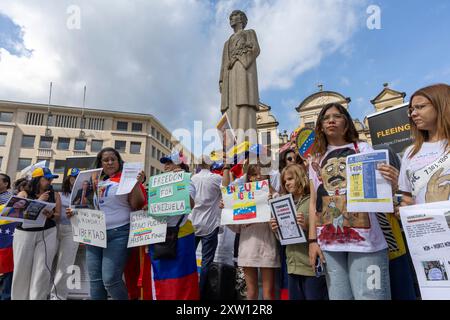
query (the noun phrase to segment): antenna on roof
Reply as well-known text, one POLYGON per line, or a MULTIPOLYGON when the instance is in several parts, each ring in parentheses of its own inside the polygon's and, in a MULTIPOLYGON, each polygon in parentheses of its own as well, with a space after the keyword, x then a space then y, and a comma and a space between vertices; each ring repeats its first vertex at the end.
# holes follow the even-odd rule
POLYGON ((82 112, 82 114, 80 126, 81 130, 79 136, 80 138, 84 138, 85 136, 85 132, 82 130, 85 129, 86 119, 84 113, 85 108, 86 92, 86 84, 84 87, 83 101, 82 112))

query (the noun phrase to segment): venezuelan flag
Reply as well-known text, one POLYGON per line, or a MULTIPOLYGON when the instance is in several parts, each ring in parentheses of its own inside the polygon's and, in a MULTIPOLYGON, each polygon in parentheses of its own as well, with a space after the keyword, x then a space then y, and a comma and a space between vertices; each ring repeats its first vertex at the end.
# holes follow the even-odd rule
MULTIPOLYGON (((189 219, 180 229, 178 234, 177 255, 176 259, 162 260, 151 260, 152 270, 153 286, 153 300, 199 300, 199 289, 197 267, 196 260, 195 237, 194 229, 189 219)), ((154 247, 150 244, 149 257, 151 259, 154 247)))
MULTIPOLYGON (((13 246, 12 248, 14 230, 19 223, 10 221, 0 220, 0 274, 6 273, 13 272, 14 267, 13 258, 13 246)), ((3 208, 3 206, 0 207, 3 208)))

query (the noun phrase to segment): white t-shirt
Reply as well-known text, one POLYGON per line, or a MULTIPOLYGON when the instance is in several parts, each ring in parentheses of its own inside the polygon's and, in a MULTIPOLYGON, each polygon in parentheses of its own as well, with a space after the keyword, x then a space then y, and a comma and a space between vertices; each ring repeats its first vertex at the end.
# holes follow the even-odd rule
POLYGON ((107 180, 103 181, 99 181, 98 185, 99 207, 101 211, 105 213, 106 230, 108 230, 120 227, 126 225, 130 223, 130 214, 132 209, 128 201, 128 194, 116 195, 117 191, 120 181, 120 176, 117 175, 107 180))
POLYGON ((421 204, 429 202, 445 201, 450 199, 450 194, 443 189, 442 187, 450 183, 450 177, 445 178, 445 176, 450 174, 450 155, 446 150, 446 141, 440 141, 432 143, 424 142, 418 153, 411 158, 409 158, 412 146, 408 147, 403 156, 399 178, 399 189, 404 192, 412 193, 415 199, 415 204, 421 204), (438 167, 431 165, 439 163, 439 159, 443 160, 438 167), (416 192, 413 191, 413 185, 416 186, 416 192), (441 177, 444 181, 437 181, 441 177))
POLYGON ((220 219, 221 211, 220 207, 221 193, 221 188, 222 176, 212 173, 208 169, 204 169, 190 179, 193 190, 190 194, 194 200, 195 204, 191 214, 191 220, 194 227, 196 236, 205 236, 211 234, 220 224, 220 219))
MULTIPOLYGON (((375 252, 387 248, 387 244, 379 224, 375 213, 348 213, 346 210, 346 156, 357 153, 353 144, 339 146, 328 146, 326 153, 321 158, 319 164, 319 159, 311 159, 309 167, 309 177, 312 181, 317 194, 316 211, 321 213, 317 230, 317 236, 318 242, 322 250, 326 251, 345 252, 375 252)), ((371 146, 366 143, 358 143, 359 152, 367 152, 373 150, 371 146)))

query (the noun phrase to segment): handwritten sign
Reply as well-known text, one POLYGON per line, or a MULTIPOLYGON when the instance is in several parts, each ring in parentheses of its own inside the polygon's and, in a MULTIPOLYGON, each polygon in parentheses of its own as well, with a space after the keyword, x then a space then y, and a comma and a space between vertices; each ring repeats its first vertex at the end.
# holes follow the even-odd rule
POLYGON ((189 191, 190 173, 181 172, 171 172, 151 177, 149 184, 149 193, 148 191, 149 199, 149 214, 153 216, 172 216, 184 214, 188 214, 191 212, 189 191))
POLYGON ((129 236, 128 247, 134 247, 147 245, 157 243, 164 242, 166 237, 166 233, 167 227, 166 219, 162 217, 155 218, 151 216, 146 212, 141 210, 141 211, 132 212, 130 215, 130 232, 129 236))
POLYGON ((222 195, 224 203, 224 209, 222 210, 221 223, 223 225, 268 222, 271 216, 270 209, 268 204, 269 186, 268 180, 264 180, 262 181, 247 183, 240 185, 231 185, 227 187, 222 187, 222 195))
POLYGON ((74 209, 74 215, 71 219, 73 236, 73 241, 99 247, 106 248, 107 244, 106 228, 105 215, 102 211, 86 209, 74 209))

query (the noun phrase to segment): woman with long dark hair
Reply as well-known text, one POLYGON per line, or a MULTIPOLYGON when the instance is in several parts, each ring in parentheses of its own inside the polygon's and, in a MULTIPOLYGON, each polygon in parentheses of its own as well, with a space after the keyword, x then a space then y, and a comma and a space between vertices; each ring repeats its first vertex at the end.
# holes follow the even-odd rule
POLYGON ((31 180, 28 191, 20 191, 17 196, 30 199, 35 199, 56 204, 55 209, 51 212, 45 211, 46 219, 44 227, 35 227, 27 228, 24 224, 19 224, 16 228, 13 243, 14 269, 12 287, 12 300, 46 300, 50 294, 51 272, 52 263, 56 253, 57 248, 56 231, 56 225, 55 220, 60 218, 61 203, 59 194, 54 192, 51 184, 53 179, 58 178, 58 175, 53 175, 48 168, 38 168, 33 171, 31 180))
MULTIPOLYGON (((390 299, 389 270, 387 244, 375 213, 347 213, 346 197, 347 187, 346 164, 346 157, 352 154, 374 150, 368 144, 359 141, 357 132, 351 117, 346 109, 341 104, 333 103, 325 106, 319 114, 315 130, 315 140, 309 170, 311 197, 309 212, 309 249, 310 263, 313 267, 319 262, 316 260, 319 256, 322 264, 326 262, 326 275, 329 297, 332 300, 370 299, 381 300, 390 299), (377 267, 381 286, 368 286, 368 278, 373 272, 369 272, 373 266, 377 267)), ((378 168, 381 174, 393 184, 397 183, 397 170, 390 165, 383 165, 378 168)))
MULTIPOLYGON (((97 185, 94 184, 94 189, 98 190, 98 197, 96 200, 100 209, 105 215, 107 235, 107 247, 104 248, 87 245, 86 258, 90 282, 90 294, 92 300, 107 300, 108 294, 115 300, 128 300, 128 291, 122 278, 124 270, 128 257, 129 251, 127 247, 130 227, 130 212, 141 209, 146 204, 146 193, 142 183, 144 180, 145 174, 142 170, 137 177, 138 182, 129 194, 117 195, 116 194, 120 181, 124 162, 119 152, 112 148, 104 148, 98 153, 95 166, 103 169, 102 174, 97 185)), ((69 217, 73 216, 73 210, 70 208, 66 210, 69 217)))

